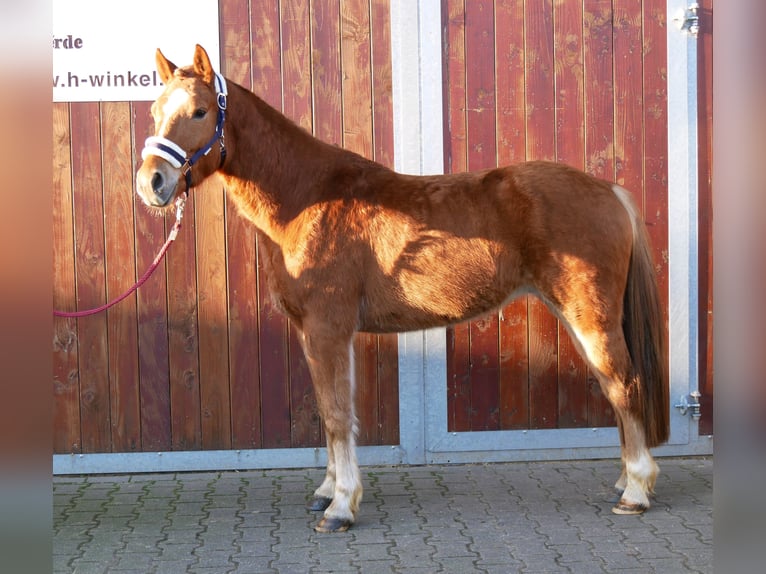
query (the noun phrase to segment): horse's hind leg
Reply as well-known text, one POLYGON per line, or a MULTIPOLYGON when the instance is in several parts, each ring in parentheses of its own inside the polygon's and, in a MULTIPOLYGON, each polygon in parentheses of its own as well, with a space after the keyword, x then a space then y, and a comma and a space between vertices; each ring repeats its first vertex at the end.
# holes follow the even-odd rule
POLYGON ((622 460, 623 468, 622 473, 615 486, 619 490, 623 490, 620 499, 612 510, 616 514, 640 514, 650 506, 648 495, 654 492, 654 487, 659 470, 658 466, 654 461, 646 445, 643 425, 639 418, 629 411, 621 415, 624 437, 622 448, 622 460))
POLYGON ((325 431, 328 450, 328 466, 326 476, 322 484, 314 493, 314 500, 309 508, 324 510, 324 516, 315 528, 318 532, 339 532, 348 529, 355 520, 362 497, 362 487, 355 449, 357 426, 354 410, 354 391, 352 367, 351 335, 339 336, 337 331, 321 326, 313 326, 306 321, 301 338, 305 355, 310 369, 319 408, 325 431))
POLYGON ((595 327, 598 322, 590 322, 587 327, 583 316, 579 316, 568 325, 578 346, 598 379, 603 392, 614 409, 618 423, 621 443, 622 473, 614 487, 623 492, 620 499, 613 509, 616 514, 640 514, 650 506, 648 494, 652 493, 659 469, 648 449, 641 411, 641 399, 637 394, 632 375, 631 361, 620 324, 609 324, 595 327))
MULTIPOLYGON (((619 477, 614 486, 620 495, 621 496, 625 489, 627 485, 627 474, 625 466, 625 462, 624 457, 622 457, 621 464, 621 473, 619 477)), ((624 433, 622 427, 622 423, 621 419, 617 416, 617 423, 621 445, 624 445, 624 433)))
POLYGON ((599 380, 602 390, 612 405, 619 423, 623 469, 615 487, 622 492, 620 499, 613 509, 616 514, 638 514, 650 507, 648 494, 652 493, 659 469, 647 447, 641 409, 641 398, 637 396, 630 360, 621 330, 616 330, 607 336, 605 344, 598 359, 593 362, 594 372, 599 380))

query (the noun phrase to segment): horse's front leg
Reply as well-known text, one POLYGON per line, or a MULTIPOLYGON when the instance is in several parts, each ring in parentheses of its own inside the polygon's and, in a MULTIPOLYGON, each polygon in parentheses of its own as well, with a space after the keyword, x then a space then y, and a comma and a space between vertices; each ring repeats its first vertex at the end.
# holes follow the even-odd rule
POLYGON ((324 516, 315 528, 318 532, 341 532, 347 530, 354 522, 362 497, 362 487, 355 449, 357 426, 354 404, 354 385, 353 378, 351 336, 340 336, 336 330, 322 327, 313 328, 305 323, 301 339, 311 373, 318 404, 325 430, 328 452, 328 464, 326 476, 321 486, 315 491, 313 500, 309 507, 314 510, 324 510, 324 516))

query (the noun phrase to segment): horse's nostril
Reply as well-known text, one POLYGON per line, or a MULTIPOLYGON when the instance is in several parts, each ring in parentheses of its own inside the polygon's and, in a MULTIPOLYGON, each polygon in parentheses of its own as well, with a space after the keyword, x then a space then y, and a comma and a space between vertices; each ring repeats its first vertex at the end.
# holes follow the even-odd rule
POLYGON ((153 191, 158 192, 163 188, 164 184, 164 178, 160 172, 155 172, 152 177, 151 183, 153 191))

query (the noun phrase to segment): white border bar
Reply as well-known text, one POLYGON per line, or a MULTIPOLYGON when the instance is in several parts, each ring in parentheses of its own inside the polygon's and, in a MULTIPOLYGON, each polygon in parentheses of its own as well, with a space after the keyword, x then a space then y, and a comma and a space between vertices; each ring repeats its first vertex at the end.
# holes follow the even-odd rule
MULTIPOLYGON (((102 453, 59 455, 53 456, 53 475, 101 474, 147 472, 225 471, 236 470, 325 467, 327 463, 326 448, 286 448, 284 449, 256 449, 200 451, 154 452, 126 453, 102 453)), ((366 446, 357 449, 360 464, 373 466, 402 464, 406 462, 404 450, 397 446, 366 446)))

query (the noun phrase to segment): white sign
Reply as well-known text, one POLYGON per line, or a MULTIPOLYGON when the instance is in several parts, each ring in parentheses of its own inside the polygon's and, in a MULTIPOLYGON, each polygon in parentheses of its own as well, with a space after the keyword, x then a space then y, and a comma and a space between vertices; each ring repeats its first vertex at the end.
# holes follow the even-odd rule
POLYGON ((126 0, 120 1, 88 0, 52 0, 53 28, 53 101, 154 101, 163 88, 155 67, 155 49, 160 48, 164 55, 180 67, 192 63, 195 44, 199 44, 207 51, 213 65, 220 69, 218 0, 126 0))

